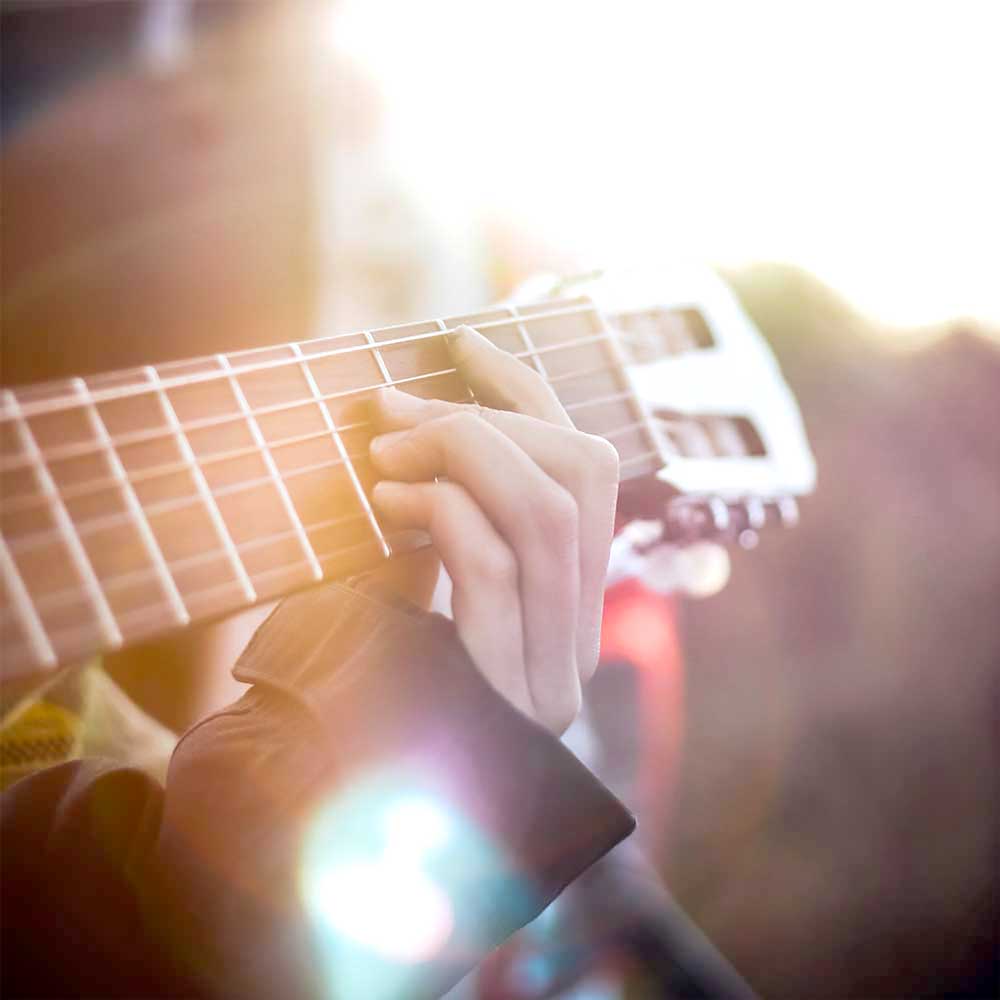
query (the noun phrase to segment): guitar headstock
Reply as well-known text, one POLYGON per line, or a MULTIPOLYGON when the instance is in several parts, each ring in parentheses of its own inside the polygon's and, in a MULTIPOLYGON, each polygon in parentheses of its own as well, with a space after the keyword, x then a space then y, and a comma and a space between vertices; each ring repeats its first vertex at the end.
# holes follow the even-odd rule
POLYGON ((602 312, 624 358, 626 374, 636 394, 649 413, 663 466, 652 476, 624 484, 619 506, 626 517, 649 519, 660 525, 645 532, 653 544, 679 544, 707 538, 753 545, 761 528, 770 522, 788 525, 797 522, 797 499, 813 491, 817 472, 798 406, 768 345, 725 282, 710 270, 672 269, 595 273, 550 284, 550 294, 586 294, 602 312))

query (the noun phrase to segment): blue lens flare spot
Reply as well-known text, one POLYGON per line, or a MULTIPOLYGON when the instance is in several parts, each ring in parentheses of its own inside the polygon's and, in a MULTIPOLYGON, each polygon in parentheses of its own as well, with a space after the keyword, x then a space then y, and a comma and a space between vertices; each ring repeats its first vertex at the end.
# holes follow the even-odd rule
POLYGON ((414 793, 393 794, 392 790, 375 785, 369 789, 348 794, 321 811, 315 818, 308 835, 300 883, 303 899, 313 922, 326 937, 351 942, 379 956, 402 962, 418 962, 431 957, 443 947, 453 930, 454 914, 448 894, 427 870, 426 863, 453 835, 454 824, 444 808, 428 796, 414 793))

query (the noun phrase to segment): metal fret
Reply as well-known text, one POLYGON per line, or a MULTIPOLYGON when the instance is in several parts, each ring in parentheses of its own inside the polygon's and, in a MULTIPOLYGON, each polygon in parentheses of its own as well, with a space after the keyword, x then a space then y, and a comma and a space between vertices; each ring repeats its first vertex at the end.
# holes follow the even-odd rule
POLYGON ((122 462, 114 446, 103 419, 90 397, 89 389, 83 378, 74 378, 73 383, 75 390, 85 398, 87 416, 94 434, 106 449, 106 458, 149 557, 152 562, 156 576, 167 598, 178 624, 185 625, 190 623, 191 617, 183 601, 144 511, 140 503, 122 462))
MULTIPOLYGON (((385 380, 378 383, 325 393, 320 398, 325 401, 339 399, 374 391, 389 385, 417 384, 440 376, 455 374, 456 368, 450 367, 442 370, 424 372, 411 376, 385 380)), ((597 334, 539 348, 532 352, 511 355, 517 358, 533 353, 539 356, 608 340, 607 334, 597 334)), ((217 415, 185 421, 186 430, 198 431, 244 419, 242 413, 217 415)), ((170 436, 173 432, 146 429, 114 438, 116 446, 121 447, 170 436)), ((287 401, 254 408, 255 416, 265 416, 313 404, 315 400, 311 396, 300 400, 287 401)), ((59 460, 94 453, 92 446, 75 444, 55 450, 51 457, 59 460)), ((617 370, 617 363, 549 377, 548 381, 553 384, 557 381, 605 371, 617 370)), ((417 341, 442 335, 438 330, 428 335, 416 335, 410 340, 417 341)), ((308 356, 311 363, 326 356, 322 352, 308 356)), ((19 467, 17 463, 0 463, 3 469, 19 467)), ((373 345, 365 344, 360 349, 370 351, 373 345)), ((95 404, 103 401, 98 395, 93 394, 95 404)), ((481 330, 492 325, 487 323, 475 328, 481 330)), ((64 410, 71 407, 59 406, 53 412, 64 410)), ((390 342, 380 342, 377 347, 383 348, 390 342)), ((407 340, 395 340, 393 344, 407 343, 407 340)), ((502 323, 509 324, 511 320, 505 319, 502 323)), ((234 369, 234 373, 239 375, 241 370, 234 369)), ((252 372, 252 367, 241 371, 252 372)), ((216 459, 208 458, 205 464, 216 459)), ((198 378, 198 383, 206 380, 198 378)))
POLYGON ((512 318, 516 320, 517 330, 537 372, 548 382, 549 377, 543 362, 539 356, 537 348, 529 335, 522 316, 514 306, 508 306, 507 310, 512 318))
MULTIPOLYGON (((216 372, 199 373, 166 379, 156 378, 163 391, 223 379, 225 374, 216 372)), ((76 408, 80 405, 65 398, 28 403, 23 415, 29 417, 76 408)), ((532 319, 572 316, 596 312, 592 303, 565 305, 553 304, 552 308, 532 315, 532 319)), ((96 404, 154 392, 134 385, 112 389, 97 389, 92 393, 96 404)), ((233 369, 236 375, 251 374, 297 363, 294 358, 261 362, 233 369)), ((368 344, 316 352, 310 355, 311 361, 370 350, 375 340, 366 334, 368 344)), ((378 342, 379 348, 406 345, 440 336, 440 332, 436 330, 425 334, 411 334, 378 342)), ((510 323, 510 318, 476 324, 476 328, 479 332, 510 323)), ((196 358, 173 364, 189 366, 193 363, 204 362, 206 358, 196 358)), ((150 365, 140 369, 130 369, 113 374, 120 375, 135 371, 146 371, 150 365)), ((356 333, 337 335, 330 339, 357 337, 356 333)), ((0 408, 0 421, 10 416, 0 408)), ((265 350, 257 348, 244 352, 250 354, 265 350)), ((602 339, 611 335, 606 333, 592 340, 602 339)), ((391 331, 397 327, 385 327, 384 331, 391 331)), ((243 352, 233 352, 233 356, 240 356, 243 352)), ((556 349, 564 345, 555 345, 556 349)))
POLYGON ((45 667, 55 667, 58 662, 55 652, 18 569, 8 550, 6 544, 0 536, 0 565, 7 590, 10 594, 18 617, 27 636, 29 644, 38 662, 45 667))
MULTIPOLYGON (((383 381, 387 385, 393 385, 402 380, 394 380, 391 375, 386 365, 380 349, 371 332, 366 329, 363 333, 367 346, 375 360, 383 381)), ((391 547, 383 535, 380 540, 384 547, 383 551, 388 555, 391 555, 391 547)))
POLYGON ((595 398, 583 400, 575 403, 567 403, 563 404, 568 413, 575 410, 611 404, 618 402, 629 401, 634 398, 634 393, 630 390, 595 398))
MULTIPOLYGON (((466 392, 468 396, 468 402, 478 404, 478 401, 473 389, 463 380, 466 392)), ((439 330, 443 333, 447 332, 449 328, 445 320, 439 318, 434 321, 437 325, 439 330)))
MULTIPOLYGON (((104 582, 107 591, 120 590, 145 582, 154 573, 149 567, 125 572, 104 582)), ((187 570, 226 557, 225 549, 219 548, 178 559, 169 564, 174 571, 187 570)), ((79 598, 76 589, 64 589, 41 597, 33 606, 45 610, 56 609, 73 603, 79 598)), ((245 542, 238 547, 240 552, 250 552, 290 538, 295 534, 290 528, 245 542)), ((354 514, 307 524, 308 531, 342 527, 363 518, 364 514, 354 514)), ((7 621, 9 616, 5 608, 0 615, 0 620, 7 621)))
POLYGON ((162 411, 195 483, 198 492, 228 557, 233 570, 248 603, 255 603, 257 599, 256 592, 238 552, 191 445, 154 366, 148 366, 143 369, 147 379, 153 383, 162 411))
POLYGON ((314 577, 318 581, 323 579, 323 572, 316 555, 304 529, 302 522, 296 510, 253 411, 227 357, 223 354, 217 354, 216 358, 218 362, 229 374, 229 383, 238 404, 243 413, 252 436, 259 449, 263 460, 278 492, 282 504, 291 523, 298 541, 303 550, 314 577))
POLYGON ((11 412, 23 450, 32 460, 32 469, 43 492, 50 500, 50 508, 73 564, 83 584, 96 616, 104 641, 114 648, 122 646, 124 640, 114 615, 103 593, 98 579, 42 455, 27 420, 22 415, 19 402, 13 392, 6 390, 3 395, 11 412))
MULTIPOLYGON (((639 394, 627 372, 627 360, 618 341, 609 335, 602 348, 611 361, 611 367, 619 373, 626 386, 627 400, 637 421, 638 429, 644 430, 653 454, 662 464, 669 461, 670 451, 665 445, 662 435, 658 431, 651 411, 639 394)), ((602 333, 609 334, 609 328, 603 313, 597 312, 598 322, 602 333)), ((635 456, 628 458, 620 453, 620 465, 627 465, 647 455, 635 456)))
POLYGON ((363 335, 380 371, 381 376, 386 384, 391 385, 394 381, 391 376, 386 365, 379 346, 370 331, 364 330, 363 335))
MULTIPOLYGON (((129 610, 122 615, 123 619, 138 628, 146 628, 155 623, 152 613, 154 609, 147 605, 129 610)), ((341 547, 335 551, 321 556, 324 562, 344 557, 349 553, 365 554, 370 548, 370 543, 366 541, 341 547)), ((307 565, 306 560, 298 560, 262 570, 258 575, 264 580, 279 578, 288 571, 307 565)), ((86 637, 83 627, 70 626, 56 630, 55 635, 65 644, 77 644, 85 641, 86 637)), ((194 596, 201 600, 225 592, 237 584, 235 580, 219 584, 213 584, 195 591, 194 596)))
POLYGON ((300 368, 320 411, 329 433, 331 434, 368 521, 386 558, 392 556, 391 548, 374 514, 372 507, 359 479, 354 464, 347 451, 340 433, 327 408, 322 401, 322 394, 306 358, 299 345, 296 343, 291 345, 291 349, 301 360, 300 368))

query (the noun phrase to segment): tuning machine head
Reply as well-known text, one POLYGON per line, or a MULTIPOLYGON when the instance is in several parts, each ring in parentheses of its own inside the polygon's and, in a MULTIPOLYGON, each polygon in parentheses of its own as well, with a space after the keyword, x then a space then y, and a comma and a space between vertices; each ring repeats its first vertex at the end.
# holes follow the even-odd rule
POLYGON ((798 522, 798 506, 795 498, 786 496, 766 500, 756 497, 728 501, 716 496, 708 497, 677 496, 666 505, 663 521, 663 540, 674 545, 692 544, 701 541, 711 541, 727 544, 737 543, 744 548, 753 548, 758 544, 760 531, 771 525, 793 528, 798 522))

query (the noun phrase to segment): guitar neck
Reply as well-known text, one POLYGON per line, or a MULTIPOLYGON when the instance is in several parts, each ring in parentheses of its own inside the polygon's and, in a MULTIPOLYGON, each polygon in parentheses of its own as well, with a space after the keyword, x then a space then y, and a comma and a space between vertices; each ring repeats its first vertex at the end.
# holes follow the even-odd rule
POLYGON ((219 617, 317 582, 352 575, 427 543, 417 532, 392 533, 379 523, 368 497, 376 477, 367 455, 372 429, 366 400, 379 387, 395 385, 416 395, 465 402, 472 395, 450 361, 443 334, 460 324, 472 325, 498 346, 532 366, 550 383, 579 429, 606 437, 619 450, 623 480, 649 474, 663 465, 651 421, 632 390, 617 347, 598 309, 588 299, 565 299, 441 319, 3 391, 0 450, 3 474, 0 561, 5 592, 0 630, 5 678, 41 671, 219 617))

